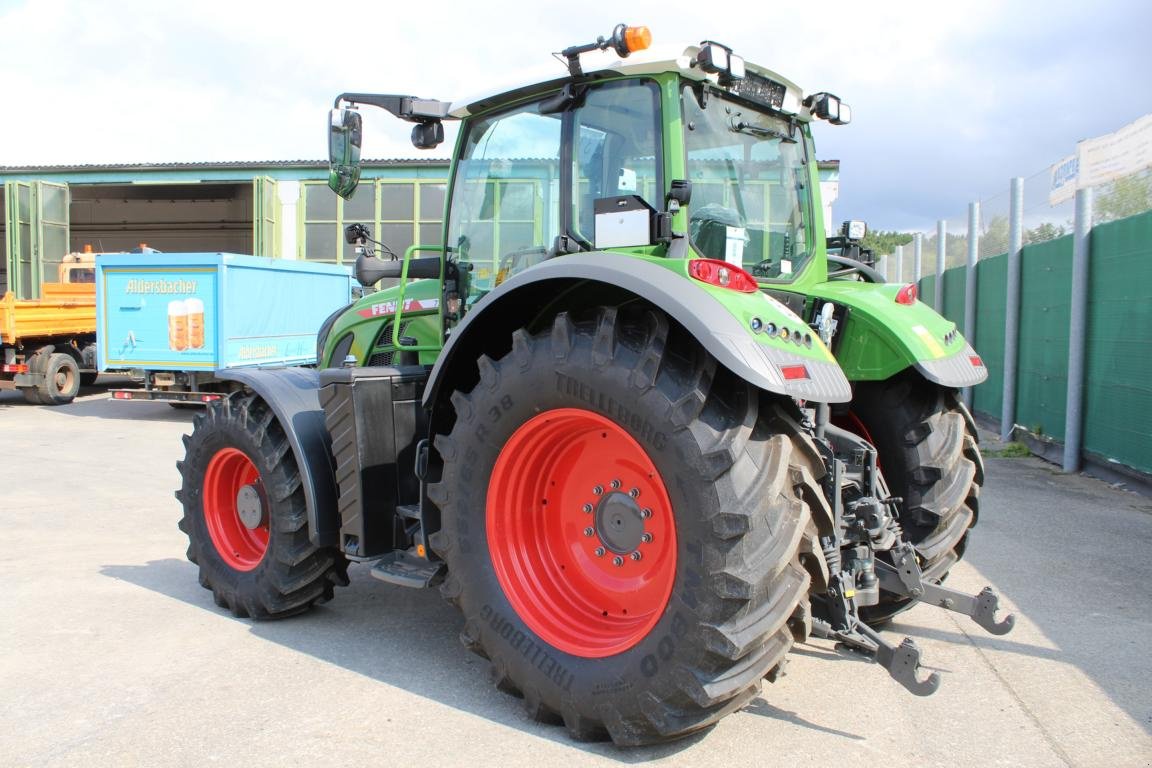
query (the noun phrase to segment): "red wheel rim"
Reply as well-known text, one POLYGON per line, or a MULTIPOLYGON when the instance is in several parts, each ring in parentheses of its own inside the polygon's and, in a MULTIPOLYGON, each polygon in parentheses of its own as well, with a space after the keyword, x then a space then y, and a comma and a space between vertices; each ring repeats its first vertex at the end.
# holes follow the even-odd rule
POLYGON ((262 514, 258 524, 251 528, 242 521, 238 499, 244 492, 250 499, 255 491, 262 499, 262 493, 259 489, 259 472, 246 454, 236 448, 224 448, 217 452, 209 462, 204 479, 203 510, 208 531, 216 550, 227 565, 239 571, 250 571, 259 564, 267 550, 269 537, 267 514, 262 514))
POLYGON ((639 443, 613 421, 586 410, 566 408, 542 412, 519 427, 498 455, 486 502, 487 539, 495 572, 507 598, 524 622, 545 641, 564 652, 583 657, 601 658, 627 650, 643 639, 664 614, 676 575, 676 532, 672 507, 660 473, 639 443))

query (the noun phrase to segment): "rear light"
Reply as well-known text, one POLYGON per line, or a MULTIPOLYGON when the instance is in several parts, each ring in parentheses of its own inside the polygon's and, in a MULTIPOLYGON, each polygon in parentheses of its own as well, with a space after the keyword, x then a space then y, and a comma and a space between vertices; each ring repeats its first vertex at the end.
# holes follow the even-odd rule
POLYGON ((780 370, 785 380, 790 380, 809 379, 810 377, 805 365, 790 365, 786 366, 781 366, 780 370))
POLYGON ((130 393, 122 391, 114 391, 113 394, 113 399, 123 400, 127 400, 132 399, 130 393))
POLYGON ((759 290, 755 278, 743 269, 724 261, 709 259, 694 259, 689 262, 689 275, 698 280, 715 286, 746 293, 754 293, 759 290))
POLYGON ((0 371, 7 373, 20 374, 27 373, 29 369, 27 364, 4 364, 0 367, 0 371))
POLYGON ((971 355, 969 358, 971 364, 975 367, 984 367, 982 360, 979 356, 975 355, 971 355))
POLYGON ((912 305, 916 302, 918 294, 916 284, 910 283, 903 286, 898 292, 895 298, 896 303, 904 305, 912 305))

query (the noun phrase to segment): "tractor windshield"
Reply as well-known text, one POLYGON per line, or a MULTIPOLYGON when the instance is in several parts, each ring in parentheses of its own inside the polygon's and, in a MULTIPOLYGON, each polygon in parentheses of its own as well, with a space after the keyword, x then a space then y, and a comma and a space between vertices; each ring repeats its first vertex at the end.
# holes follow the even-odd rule
POLYGON ((688 172, 692 183, 689 226, 692 245, 700 255, 741 265, 759 278, 789 281, 803 269, 811 254, 805 228, 811 211, 803 134, 786 120, 758 111, 753 107, 727 99, 715 91, 704 93, 692 86, 685 86, 682 97, 688 172))

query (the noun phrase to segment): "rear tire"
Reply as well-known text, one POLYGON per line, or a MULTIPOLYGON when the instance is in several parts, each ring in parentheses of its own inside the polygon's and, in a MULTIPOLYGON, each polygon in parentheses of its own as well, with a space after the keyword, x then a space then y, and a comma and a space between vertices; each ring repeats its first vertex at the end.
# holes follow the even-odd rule
POLYGON ((817 493, 823 466, 813 444, 797 425, 791 404, 772 400, 725 370, 658 312, 619 314, 611 307, 576 319, 562 313, 543 333, 515 332, 512 351, 498 360, 479 359, 480 380, 470 392, 451 396, 457 419, 449 435, 436 435, 435 445, 444 462, 443 476, 428 492, 442 512, 442 529, 431 540, 450 568, 442 593, 461 608, 466 622, 460 638, 468 648, 489 659, 496 686, 522 698, 533 719, 564 724, 579 741, 609 737, 620 746, 667 741, 710 726, 757 695, 763 677, 775 674, 794 640, 807 636, 809 575, 800 556, 823 579, 811 508, 803 500, 817 493))
MULTIPOLYGON (((851 408, 878 451, 878 460, 891 494, 904 499, 900 520, 906 539, 916 546, 922 571, 928 579, 938 584, 964 555, 970 529, 976 524, 979 510, 979 493, 985 477, 974 421, 953 390, 935 385, 911 371, 882 382, 858 383, 851 408)), ((879 605, 861 608, 861 615, 869 624, 880 625, 915 604, 911 600, 881 590, 879 605)))
POLYGON ((194 420, 193 434, 185 437, 186 456, 177 466, 184 480, 176 498, 182 502, 184 514, 178 526, 189 537, 188 559, 199 566, 201 585, 213 592, 215 602, 239 617, 270 619, 298 614, 333 596, 334 584, 347 585, 347 562, 336 549, 318 547, 310 541, 304 495, 296 460, 281 425, 264 402, 254 396, 214 403, 194 420))
POLYGON ((46 405, 63 405, 71 402, 78 393, 80 384, 80 374, 79 367, 76 361, 71 355, 53 352, 48 358, 42 383, 37 387, 37 392, 40 402, 46 405))

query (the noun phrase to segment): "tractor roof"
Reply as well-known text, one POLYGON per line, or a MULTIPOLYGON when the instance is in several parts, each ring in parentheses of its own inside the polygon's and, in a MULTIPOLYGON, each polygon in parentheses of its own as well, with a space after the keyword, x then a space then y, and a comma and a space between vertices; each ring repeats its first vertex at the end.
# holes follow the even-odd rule
MULTIPOLYGON (((641 51, 623 59, 608 54, 592 52, 583 56, 585 78, 575 78, 566 73, 558 75, 554 69, 543 70, 537 67, 538 79, 526 83, 521 79, 518 85, 510 85, 455 102, 448 115, 458 119, 559 88, 565 83, 580 80, 594 80, 622 75, 629 76, 678 72, 682 77, 693 80, 708 80, 718 85, 718 75, 706 73, 694 63, 700 50, 700 46, 690 46, 682 50, 666 47, 641 51)), ((810 119, 810 111, 802 105, 803 93, 797 85, 772 71, 754 64, 746 63, 746 71, 784 86, 785 91, 780 110, 805 120, 810 119)))

